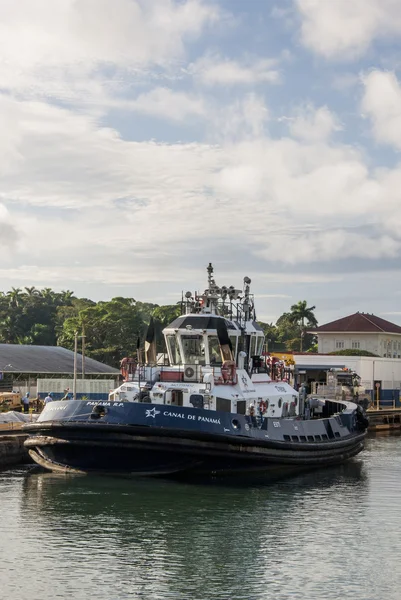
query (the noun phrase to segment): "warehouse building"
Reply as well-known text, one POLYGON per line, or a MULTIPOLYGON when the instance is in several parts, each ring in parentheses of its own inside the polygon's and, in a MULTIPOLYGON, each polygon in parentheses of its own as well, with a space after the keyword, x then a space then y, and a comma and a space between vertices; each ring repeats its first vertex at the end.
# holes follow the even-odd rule
MULTIPOLYGON (((49 346, 0 344, 0 391, 7 391, 16 390, 24 394, 29 391, 31 396, 36 398, 36 393, 43 397, 52 391, 55 399, 63 397, 67 389, 73 389, 74 371, 74 352, 59 346, 49 346)), ((83 362, 82 355, 77 354, 77 368, 76 395, 77 399, 84 398, 96 400, 103 400, 107 399, 109 391, 119 385, 120 371, 86 356, 83 362), (84 369, 84 377, 81 375, 84 369)))

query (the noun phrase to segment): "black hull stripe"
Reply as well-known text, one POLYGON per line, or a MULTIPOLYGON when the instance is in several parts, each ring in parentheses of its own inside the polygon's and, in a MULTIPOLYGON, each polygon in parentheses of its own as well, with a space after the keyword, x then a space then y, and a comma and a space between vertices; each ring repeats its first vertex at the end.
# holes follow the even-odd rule
POLYGON ((150 451, 157 452, 179 452, 194 454, 200 456, 233 457, 245 460, 271 460, 276 461, 309 463, 332 458, 357 449, 360 451, 363 447, 363 442, 356 440, 346 448, 342 447, 332 448, 322 447, 317 450, 303 451, 301 452, 291 448, 289 444, 281 449, 256 446, 244 446, 240 444, 226 444, 174 438, 162 438, 158 439, 141 436, 132 436, 130 440, 107 440, 69 439, 44 436, 30 438, 24 443, 28 449, 39 448, 43 451, 48 447, 72 445, 84 448, 119 448, 123 451, 130 452, 150 451))
POLYGON ((294 450, 302 452, 319 451, 323 449, 331 450, 341 448, 345 448, 363 440, 366 436, 366 431, 351 434, 347 436, 330 441, 323 441, 315 443, 307 442, 301 443, 276 440, 270 438, 260 439, 249 437, 236 436, 203 432, 178 430, 167 428, 156 428, 140 426, 112 425, 96 423, 92 424, 72 422, 53 422, 48 424, 40 423, 27 426, 23 429, 29 432, 33 437, 27 440, 26 444, 31 446, 31 440, 37 439, 35 435, 47 435, 56 436, 66 440, 74 433, 80 435, 90 433, 92 439, 96 439, 96 434, 100 434, 98 440, 105 444, 105 433, 116 434, 122 440, 129 440, 136 436, 144 436, 153 440, 157 438, 165 438, 188 439, 196 441, 206 441, 221 444, 225 444, 289 450, 294 450))

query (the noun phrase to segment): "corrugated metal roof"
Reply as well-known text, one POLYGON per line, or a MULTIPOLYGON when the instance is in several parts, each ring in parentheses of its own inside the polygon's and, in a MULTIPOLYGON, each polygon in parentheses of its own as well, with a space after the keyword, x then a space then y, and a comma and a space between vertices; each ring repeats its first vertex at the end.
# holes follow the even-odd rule
MULTIPOLYGON (((71 351, 62 347, 54 346, 23 345, 11 344, 0 344, 0 372, 5 373, 32 373, 73 374, 74 366, 74 353, 71 351)), ((119 374, 118 370, 93 359, 85 357, 85 373, 89 375, 100 374, 119 374)), ((77 354, 77 372, 81 373, 81 355, 77 354)))

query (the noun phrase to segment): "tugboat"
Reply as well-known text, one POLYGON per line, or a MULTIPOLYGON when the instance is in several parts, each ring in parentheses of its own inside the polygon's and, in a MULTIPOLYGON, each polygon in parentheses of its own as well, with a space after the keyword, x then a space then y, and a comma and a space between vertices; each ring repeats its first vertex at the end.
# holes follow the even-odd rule
POLYGON ((122 360, 123 384, 110 393, 109 400, 102 402, 69 400, 48 403, 36 422, 23 428, 31 435, 25 443, 33 460, 49 470, 59 472, 95 472, 158 476, 212 475, 261 473, 275 475, 341 463, 362 451, 368 423, 360 407, 351 402, 310 397, 305 400, 290 384, 288 372, 279 361, 267 363, 262 354, 265 335, 256 320, 253 296, 250 292, 251 280, 245 276, 243 289, 216 285, 213 275, 213 266, 208 264, 208 288, 202 294, 187 292, 182 299, 182 314, 163 330, 169 359, 158 360, 153 321, 149 326, 145 344, 145 362, 130 358, 122 360))

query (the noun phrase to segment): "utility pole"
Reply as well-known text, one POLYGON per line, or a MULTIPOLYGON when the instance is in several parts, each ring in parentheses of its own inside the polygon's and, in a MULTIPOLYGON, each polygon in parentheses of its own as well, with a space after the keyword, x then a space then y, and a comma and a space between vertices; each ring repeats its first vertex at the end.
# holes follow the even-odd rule
POLYGON ((82 325, 82 379, 85 379, 85 332, 84 325, 82 325))
POLYGON ((73 384, 73 400, 76 400, 77 375, 77 362, 78 342, 78 333, 76 330, 74 338, 74 363, 73 384))

